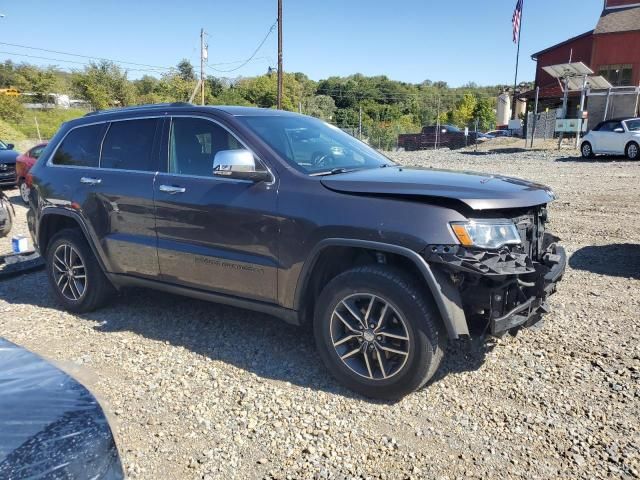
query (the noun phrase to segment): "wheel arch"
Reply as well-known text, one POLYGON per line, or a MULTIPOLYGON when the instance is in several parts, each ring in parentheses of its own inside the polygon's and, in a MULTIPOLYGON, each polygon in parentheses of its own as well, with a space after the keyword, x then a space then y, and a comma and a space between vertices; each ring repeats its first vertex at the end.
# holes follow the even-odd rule
POLYGON ((82 232, 84 237, 96 258, 104 273, 108 272, 104 259, 104 252, 93 236, 80 215, 76 212, 61 208, 53 207, 48 207, 41 214, 36 235, 37 239, 38 250, 43 257, 46 255, 48 245, 55 234, 64 229, 74 228, 82 232))
MULTIPOLYGON (((315 246, 303 266, 296 288, 294 302, 294 308, 299 311, 302 317, 309 313, 307 299, 315 290, 314 285, 323 280, 323 273, 325 266, 321 260, 334 252, 338 254, 346 249, 367 255, 390 254, 401 260, 407 267, 411 268, 416 276, 425 283, 428 291, 434 299, 449 338, 456 339, 464 335, 469 335, 468 327, 459 292, 444 273, 431 268, 424 258, 414 251, 408 248, 396 245, 379 242, 354 239, 330 238, 321 241, 315 246)), ((348 263, 348 267, 354 266, 348 263)))

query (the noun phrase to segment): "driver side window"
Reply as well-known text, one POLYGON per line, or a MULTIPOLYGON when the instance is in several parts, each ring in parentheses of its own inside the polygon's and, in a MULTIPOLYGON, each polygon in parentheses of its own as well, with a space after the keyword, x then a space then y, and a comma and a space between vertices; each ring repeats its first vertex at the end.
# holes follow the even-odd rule
POLYGON ((174 117, 172 121, 170 132, 169 153, 169 173, 200 176, 213 176, 213 165, 215 156, 218 152, 226 150, 244 150, 242 144, 229 132, 219 125, 206 119, 185 117, 174 117))

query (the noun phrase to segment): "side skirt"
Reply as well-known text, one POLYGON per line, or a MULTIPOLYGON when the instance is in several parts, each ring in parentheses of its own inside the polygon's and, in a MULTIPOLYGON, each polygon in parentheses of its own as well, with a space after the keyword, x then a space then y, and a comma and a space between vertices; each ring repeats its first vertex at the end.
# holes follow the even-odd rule
POLYGON ((118 289, 122 287, 141 287, 184 296, 259 312, 274 316, 290 324, 300 326, 298 311, 289 309, 273 304, 226 295, 162 282, 125 275, 107 273, 108 278, 118 289))

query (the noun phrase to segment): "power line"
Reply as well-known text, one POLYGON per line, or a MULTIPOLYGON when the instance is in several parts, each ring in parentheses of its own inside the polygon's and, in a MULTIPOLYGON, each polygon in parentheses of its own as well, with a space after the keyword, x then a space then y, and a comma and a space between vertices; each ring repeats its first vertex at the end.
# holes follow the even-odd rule
MULTIPOLYGON (((71 60, 55 58, 18 53, 14 52, 0 51, 0 54, 36 59, 57 62, 62 62, 76 64, 84 66, 92 65, 90 63, 71 60)), ((155 73, 159 73, 155 70, 147 69, 140 69, 130 68, 127 70, 133 71, 150 72, 155 73)))
POLYGON ((48 49, 4 42, 0 42, 0 45, 8 46, 51 53, 95 60, 109 61, 115 63, 138 66, 156 70, 171 70, 176 69, 173 67, 168 67, 145 64, 127 61, 118 60, 106 58, 107 57, 89 56, 80 54, 48 49))
MULTIPOLYGON (((208 65, 211 70, 222 73, 228 73, 236 71, 242 68, 252 61, 262 47, 266 42, 269 37, 276 27, 279 22, 276 20, 260 43, 248 59, 247 59, 239 66, 232 69, 224 70, 217 69, 212 67, 208 65)), ((235 63, 234 61, 229 63, 235 63)))

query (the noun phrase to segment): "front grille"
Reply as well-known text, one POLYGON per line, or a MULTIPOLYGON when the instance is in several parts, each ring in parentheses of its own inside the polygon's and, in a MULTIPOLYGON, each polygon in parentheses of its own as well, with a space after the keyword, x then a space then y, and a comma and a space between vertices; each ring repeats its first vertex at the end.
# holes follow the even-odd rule
POLYGON ((534 260, 538 259, 542 252, 543 244, 542 240, 544 236, 544 225, 546 221, 546 209, 540 208, 530 211, 525 214, 512 219, 517 228, 522 243, 521 245, 522 253, 525 253, 534 260))
POLYGON ((0 174, 15 173, 16 167, 15 169, 15 164, 0 164, 0 174))

